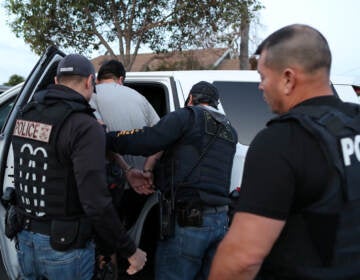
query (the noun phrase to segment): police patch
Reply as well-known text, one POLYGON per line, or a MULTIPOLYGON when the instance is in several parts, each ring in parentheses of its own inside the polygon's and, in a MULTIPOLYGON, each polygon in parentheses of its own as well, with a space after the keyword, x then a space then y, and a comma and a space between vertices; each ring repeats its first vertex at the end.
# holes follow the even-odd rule
POLYGON ((36 122, 18 119, 16 122, 13 134, 15 136, 21 137, 43 142, 48 143, 49 143, 50 135, 51 134, 52 126, 47 124, 36 122))

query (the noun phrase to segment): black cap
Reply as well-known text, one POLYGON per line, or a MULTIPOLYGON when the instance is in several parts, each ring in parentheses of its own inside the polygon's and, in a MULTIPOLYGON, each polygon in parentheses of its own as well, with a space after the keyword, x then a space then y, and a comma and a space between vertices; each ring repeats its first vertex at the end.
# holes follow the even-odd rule
POLYGON ((108 78, 109 74, 114 76, 118 78, 122 76, 123 77, 125 78, 126 73, 125 69, 123 65, 120 61, 113 59, 114 60, 110 60, 103 63, 100 68, 97 75, 97 79, 100 80, 108 78))
POLYGON ((207 102, 211 105, 215 105, 214 107, 218 108, 217 107, 219 98, 219 94, 217 88, 213 85, 212 84, 205 81, 201 81, 197 83, 191 88, 190 93, 194 98, 200 102, 207 102))
POLYGON ((59 63, 57 69, 57 76, 68 75, 77 75, 87 77, 92 74, 94 78, 95 76, 95 70, 93 64, 85 57, 79 54, 72 54, 65 56, 59 63))

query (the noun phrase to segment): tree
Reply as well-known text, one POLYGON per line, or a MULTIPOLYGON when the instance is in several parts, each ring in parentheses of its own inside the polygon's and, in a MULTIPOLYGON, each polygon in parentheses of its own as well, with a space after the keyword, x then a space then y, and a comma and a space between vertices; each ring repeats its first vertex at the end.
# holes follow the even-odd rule
POLYGON ((248 54, 249 52, 249 35, 250 23, 249 12, 248 7, 244 7, 244 8, 241 13, 240 32, 240 36, 241 40, 240 45, 240 53, 239 55, 240 69, 249 69, 250 67, 248 54))
POLYGON ((223 20, 223 27, 226 31, 218 35, 219 39, 217 40, 220 41, 229 42, 228 46, 231 48, 235 48, 239 55, 239 63, 240 69, 250 69, 249 56, 249 42, 250 38, 249 36, 251 23, 256 24, 258 19, 257 16, 259 11, 264 8, 260 1, 254 0, 230 1, 225 1, 221 2, 224 6, 225 14, 224 12, 225 17, 223 20), (240 41, 239 47, 237 50, 237 41, 241 40, 240 41))
POLYGON ((200 0, 196 1, 182 0, 90 0, 5 0, 5 7, 12 16, 10 26, 18 37, 22 37, 35 53, 40 54, 52 43, 66 49, 73 49, 80 52, 91 52, 95 50, 104 50, 116 59, 117 53, 129 71, 141 46, 147 46, 156 52, 160 52, 187 49, 200 46, 209 47, 221 44, 228 44, 228 37, 236 29, 231 29, 231 26, 238 26, 240 20, 239 13, 243 6, 248 7, 249 18, 251 18, 254 7, 259 8, 258 0, 200 0))
POLYGON ((24 77, 14 74, 15 75, 10 76, 9 81, 6 83, 3 84, 6 86, 14 86, 24 81, 24 77))

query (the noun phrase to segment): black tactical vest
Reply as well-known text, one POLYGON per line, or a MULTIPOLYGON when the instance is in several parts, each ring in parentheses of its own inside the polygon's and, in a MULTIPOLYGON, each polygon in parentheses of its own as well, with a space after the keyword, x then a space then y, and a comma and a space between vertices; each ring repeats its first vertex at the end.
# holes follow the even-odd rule
POLYGON ((45 99, 40 102, 34 101, 25 106, 18 115, 13 133, 14 167, 15 187, 17 195, 18 204, 30 217, 45 217, 49 218, 70 217, 82 215, 83 211, 79 199, 71 162, 61 162, 57 155, 56 145, 59 132, 66 119, 74 112, 83 112, 91 114, 90 108, 87 104, 69 100, 53 99, 47 99, 45 94, 45 99))
MULTIPOLYGON (((186 108, 192 111, 193 117, 193 122, 189 124, 189 128, 186 133, 173 148, 166 151, 164 155, 165 162, 164 166, 165 170, 165 178, 173 180, 173 185, 180 196, 186 190, 191 191, 195 191, 199 194, 202 201, 207 205, 223 205, 228 204, 228 199, 233 159, 236 150, 237 136, 236 132, 227 119, 222 115, 214 111, 208 110, 201 106, 192 106, 186 108)), ((172 183, 168 182, 169 186, 172 183)))
POLYGON ((288 113, 270 121, 269 126, 273 123, 294 120, 309 132, 319 142, 325 156, 333 170, 328 179, 328 185, 320 200, 304 209, 299 213, 292 214, 287 220, 284 229, 269 255, 265 261, 257 279, 360 279, 360 108, 354 104, 343 104, 348 109, 346 114, 336 108, 327 106, 299 106, 288 113))

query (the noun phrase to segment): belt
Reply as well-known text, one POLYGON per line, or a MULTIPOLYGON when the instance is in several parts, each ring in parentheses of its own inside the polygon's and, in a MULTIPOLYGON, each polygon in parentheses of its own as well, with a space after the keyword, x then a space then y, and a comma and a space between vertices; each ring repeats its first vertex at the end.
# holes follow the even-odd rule
POLYGON ((35 220, 27 217, 24 220, 24 229, 35 233, 38 233, 46 235, 50 235, 51 229, 51 221, 48 220, 44 221, 35 220))
POLYGON ((228 212, 229 208, 228 205, 225 205, 221 206, 207 206, 203 208, 203 212, 204 214, 215 213, 224 212, 228 212))

